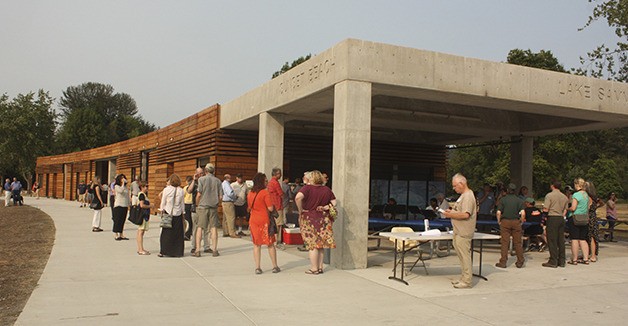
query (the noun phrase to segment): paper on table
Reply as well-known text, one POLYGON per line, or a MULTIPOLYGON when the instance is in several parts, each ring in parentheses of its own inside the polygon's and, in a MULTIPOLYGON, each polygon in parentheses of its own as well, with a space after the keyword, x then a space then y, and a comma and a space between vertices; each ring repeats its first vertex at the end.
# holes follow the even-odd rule
POLYGON ((434 229, 418 233, 423 236, 437 236, 441 235, 441 231, 437 229, 434 229))

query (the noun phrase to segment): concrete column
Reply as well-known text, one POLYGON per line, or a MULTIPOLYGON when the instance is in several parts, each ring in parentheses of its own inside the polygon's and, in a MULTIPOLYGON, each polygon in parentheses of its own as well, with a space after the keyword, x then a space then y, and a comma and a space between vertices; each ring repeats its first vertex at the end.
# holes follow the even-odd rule
POLYGON ((276 114, 264 112, 259 115, 259 130, 258 153, 258 171, 265 173, 269 179, 271 175, 272 168, 277 167, 281 168, 283 173, 283 159, 284 137, 284 116, 281 114, 276 114))
MULTIPOLYGON (((533 137, 522 137, 520 142, 511 143, 511 157, 510 168, 511 182, 518 186, 516 187, 527 186, 530 190, 532 189, 533 175, 533 137)), ((513 136, 513 141, 519 139, 519 137, 515 138, 513 136)))
POLYGON ((371 83, 355 81, 344 81, 335 85, 333 147, 333 190, 337 199, 338 217, 334 224, 334 236, 338 248, 331 251, 331 262, 334 267, 344 269, 367 268, 367 262, 369 182, 370 170, 371 116, 371 83))

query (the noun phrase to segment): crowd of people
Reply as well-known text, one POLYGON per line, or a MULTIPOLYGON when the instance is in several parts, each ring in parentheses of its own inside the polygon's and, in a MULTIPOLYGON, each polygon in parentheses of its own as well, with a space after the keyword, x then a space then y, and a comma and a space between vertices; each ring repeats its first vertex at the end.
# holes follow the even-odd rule
POLYGON ((535 206, 535 200, 530 196, 526 187, 521 187, 515 196, 516 187, 513 183, 504 188, 498 185, 496 193, 488 183, 477 195, 478 201, 478 220, 491 220, 495 214, 500 227, 500 231, 502 238, 502 259, 495 265, 499 267, 505 267, 507 259, 507 247, 512 236, 517 258, 517 267, 523 267, 523 248, 521 244, 522 222, 534 222, 523 231, 523 235, 530 237, 530 246, 526 249, 542 251, 549 247, 550 259, 542 266, 549 267, 563 267, 566 263, 574 265, 597 262, 599 251, 599 230, 600 220, 597 215, 597 209, 606 205, 606 219, 612 228, 617 216, 615 193, 609 194, 609 198, 606 202, 598 195, 594 183, 577 177, 572 186, 568 185, 563 188, 560 181, 553 181, 550 187, 550 193, 546 195, 542 211, 535 206), (565 234, 568 234, 571 247, 571 259, 567 261, 565 257, 565 234))
MULTIPOLYGON (((267 246, 272 266, 272 272, 277 273, 281 271, 277 261, 277 247, 283 248, 281 236, 287 212, 298 211, 298 219, 305 250, 309 251, 310 268, 305 273, 312 275, 323 274, 323 263, 324 249, 335 248, 332 225, 336 215, 334 193, 326 186, 327 176, 319 171, 304 172, 303 184, 291 184, 287 178, 282 179, 282 171, 278 168, 273 168, 270 179, 264 173, 257 173, 253 178, 251 188, 238 173, 234 182, 229 174, 225 174, 222 181, 214 175, 215 167, 210 163, 203 168, 197 168, 194 175, 185 178, 185 186, 178 174, 168 176, 166 187, 155 197, 160 203, 158 211, 162 214, 159 257, 184 257, 185 240, 191 242, 191 255, 201 258, 201 252, 210 254, 214 257, 220 256, 218 245, 218 229, 220 225, 217 206, 221 205, 223 214, 222 228, 223 237, 239 238, 247 235, 243 229, 247 224, 253 245, 254 269, 255 274, 261 274, 261 246, 267 246)), ((127 215, 136 213, 142 217, 137 232, 137 255, 151 255, 144 247, 143 236, 149 230, 150 210, 155 207, 148 199, 148 185, 138 177, 130 184, 124 174, 118 174, 110 185, 102 185, 99 177, 95 177, 89 184, 80 183, 77 192, 80 207, 88 206, 93 209, 92 232, 101 232, 102 209, 107 206, 107 194, 112 211, 113 233, 115 241, 130 240, 123 234, 127 215)))
POLYGON ((562 188, 562 183, 557 180, 552 181, 549 192, 545 197, 541 210, 535 206, 535 201, 530 195, 526 187, 520 187, 518 194, 516 185, 510 184, 505 187, 498 187, 496 192, 490 184, 485 184, 482 190, 475 194, 468 188, 466 178, 461 174, 456 174, 452 179, 452 187, 460 196, 451 209, 445 210, 444 217, 452 219, 455 249, 461 264, 461 278, 451 283, 456 288, 471 288, 471 261, 469 245, 478 220, 489 220, 496 219, 500 229, 501 256, 495 267, 503 268, 507 267, 509 249, 511 237, 516 254, 515 267, 520 268, 524 267, 525 260, 522 239, 524 234, 537 236, 537 241, 530 244, 542 251, 547 246, 549 250, 548 262, 541 263, 543 267, 554 268, 580 264, 587 265, 598 260, 599 248, 599 221, 596 210, 606 204, 606 218, 611 228, 617 218, 616 193, 611 193, 606 203, 598 196, 594 183, 580 178, 575 179, 573 185, 562 188), (571 247, 571 258, 566 260, 565 234, 568 234, 571 247), (525 234, 522 227, 525 222, 534 222, 526 228, 525 234))

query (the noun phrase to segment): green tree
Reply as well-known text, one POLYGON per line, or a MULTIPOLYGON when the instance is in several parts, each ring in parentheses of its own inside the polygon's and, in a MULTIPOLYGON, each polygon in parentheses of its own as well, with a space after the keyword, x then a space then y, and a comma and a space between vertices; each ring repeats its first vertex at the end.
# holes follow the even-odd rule
POLYGON ((286 72, 304 62, 311 58, 312 54, 308 54, 308 55, 300 57, 295 60, 290 64, 287 62, 282 66, 280 70, 273 73, 272 77, 273 79, 286 72))
POLYGON ((114 93, 113 86, 97 83, 85 83, 81 85, 68 87, 60 101, 62 122, 57 137, 57 141, 60 151, 65 152, 78 151, 106 145, 138 136, 156 129, 154 125, 145 121, 138 113, 136 102, 130 95, 123 93, 114 93))
POLYGON ((0 155, 0 167, 4 176, 9 172, 17 173, 28 184, 26 189, 30 189, 32 178, 35 171, 37 157, 52 154, 57 115, 52 106, 54 99, 46 92, 40 89, 36 94, 32 92, 25 95, 20 94, 10 101, 7 95, 0 96, 0 120, 5 122, 0 132, 0 152, 4 155, 0 155))
POLYGON ((589 178, 595 184, 598 196, 605 198, 612 192, 619 193, 623 193, 624 190, 620 182, 619 172, 618 167, 614 160, 602 157, 594 161, 588 172, 589 178))
POLYGON ((560 72, 566 72, 563 66, 559 63, 557 58, 553 55, 551 51, 541 50, 537 53, 532 52, 530 49, 526 50, 516 49, 512 49, 508 54, 507 58, 507 62, 513 64, 549 70, 560 72))
POLYGON ((580 62, 583 67, 573 70, 578 74, 619 81, 628 82, 628 0, 611 0, 605 1, 589 0, 589 2, 594 2, 598 3, 595 7, 592 14, 589 18, 582 30, 599 20, 605 20, 609 27, 614 29, 615 34, 619 39, 617 43, 613 46, 602 44, 597 47, 592 51, 587 53, 586 58, 580 57, 580 62))

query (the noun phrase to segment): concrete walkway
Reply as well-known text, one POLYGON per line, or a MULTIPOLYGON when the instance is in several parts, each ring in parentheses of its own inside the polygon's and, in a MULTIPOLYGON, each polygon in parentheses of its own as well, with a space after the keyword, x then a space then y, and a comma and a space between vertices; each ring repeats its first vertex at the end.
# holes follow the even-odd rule
POLYGON ((449 282, 459 274, 456 255, 427 261, 430 276, 426 276, 422 268, 417 268, 408 276, 409 286, 387 279, 391 274, 392 256, 387 249, 369 252, 369 269, 348 271, 327 268, 323 275, 314 276, 303 273, 309 266, 304 254, 292 247, 277 253, 282 273, 272 275, 268 254, 263 250, 262 263, 263 275, 254 275, 251 242, 246 239, 219 238, 220 257, 205 256, 198 258, 189 256, 189 243, 186 241, 186 256, 182 258, 158 258, 159 246, 158 218, 154 217, 144 245, 153 255, 140 257, 136 253, 135 236, 136 226, 126 223, 126 235, 131 241, 113 241, 110 208, 103 209, 103 232, 91 233, 92 210, 79 208, 77 203, 60 200, 26 198, 26 204, 38 207, 51 216, 57 228, 56 239, 50 258, 38 285, 17 321, 16 325, 261 325, 582 325, 622 324, 628 316, 628 256, 626 243, 602 243, 600 261, 587 266, 581 265, 555 269, 541 268, 541 263, 547 259, 548 253, 526 253, 526 268, 515 269, 513 258, 506 270, 493 267, 499 257, 495 245, 485 251, 483 273, 489 281, 474 279, 474 289, 453 289, 449 282))

